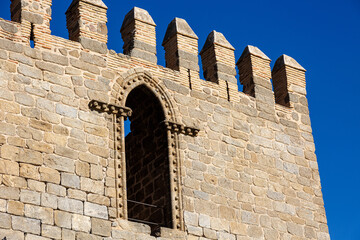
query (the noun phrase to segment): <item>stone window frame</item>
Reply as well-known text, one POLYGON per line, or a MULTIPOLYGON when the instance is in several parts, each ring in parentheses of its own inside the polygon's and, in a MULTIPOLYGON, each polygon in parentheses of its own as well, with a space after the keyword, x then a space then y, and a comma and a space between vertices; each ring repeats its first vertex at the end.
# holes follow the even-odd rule
POLYGON ((197 129, 189 128, 177 123, 177 117, 172 103, 164 88, 161 84, 158 78, 152 76, 152 74, 142 69, 136 68, 122 74, 116 81, 113 86, 111 93, 111 99, 110 103, 114 106, 120 106, 122 113, 117 115, 116 120, 114 115, 114 151, 115 183, 116 195, 116 214, 117 218, 127 220, 128 215, 127 210, 126 173, 125 136, 124 122, 129 114, 131 114, 131 110, 125 107, 126 100, 131 91, 137 87, 143 85, 146 87, 157 97, 165 115, 164 126, 167 128, 169 169, 170 173, 170 188, 173 229, 185 231, 181 190, 181 161, 179 155, 179 134, 196 135, 198 131, 197 129))

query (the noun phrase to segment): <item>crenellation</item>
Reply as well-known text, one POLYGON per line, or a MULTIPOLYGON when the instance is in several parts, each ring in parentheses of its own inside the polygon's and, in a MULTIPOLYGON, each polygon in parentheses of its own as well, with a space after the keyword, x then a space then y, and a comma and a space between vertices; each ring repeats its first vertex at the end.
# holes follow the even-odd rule
POLYGON ((156 64, 157 63, 156 50, 156 34, 155 30, 156 26, 152 18, 146 10, 135 7, 125 16, 121 29, 121 32, 124 43, 123 50, 124 48, 124 54, 135 57, 143 59, 156 64))
POLYGON ((330 239, 328 231, 306 94, 305 70, 293 58, 283 55, 277 60, 271 73, 269 58, 257 47, 247 46, 237 64, 244 92, 239 92, 236 77, 234 49, 221 33, 212 31, 200 53, 206 81, 199 78, 198 38, 184 19, 175 18, 169 25, 163 43, 165 50, 166 67, 157 66, 155 23, 147 11, 135 7, 125 18, 121 31, 124 42, 124 54, 107 49, 106 7, 101 0, 74 0, 67 11, 67 22, 71 40, 50 35, 46 30, 49 25, 51 1, 12 0, 12 21, 0 20, 0 238, 37 239, 244 239, 256 238, 277 239, 330 239), (125 137, 124 121, 128 117, 131 122, 131 133, 125 137), (30 47, 31 23, 34 28, 35 49, 30 47), (162 227, 157 228, 146 221, 154 221, 162 227), (150 211, 149 206, 159 207, 150 211))
POLYGON ((66 13, 67 21, 67 27, 69 31, 69 39, 75 41, 83 42, 84 41, 90 41, 94 40, 101 43, 105 45, 107 44, 108 36, 107 25, 106 27, 107 19, 107 6, 100 0, 73 0, 66 13))
POLYGON ((26 1, 16 0, 12 0, 10 8, 11 8, 11 17, 12 21, 20 23, 21 29, 21 36, 23 42, 27 42, 34 41, 35 47, 38 48, 42 48, 51 49, 52 41, 50 26, 51 16, 51 10, 52 0, 48 0, 34 1, 30 0, 26 1))
MULTIPOLYGON (((305 96, 301 99, 305 99, 306 93, 305 69, 298 63, 292 58, 286 55, 283 55, 277 59, 277 60, 272 71, 273 82, 276 102, 279 104, 290 107, 295 107, 296 103, 300 100, 301 96, 305 96)), ((305 108, 305 114, 307 111, 305 108)), ((306 105, 307 108, 307 102, 306 105)))

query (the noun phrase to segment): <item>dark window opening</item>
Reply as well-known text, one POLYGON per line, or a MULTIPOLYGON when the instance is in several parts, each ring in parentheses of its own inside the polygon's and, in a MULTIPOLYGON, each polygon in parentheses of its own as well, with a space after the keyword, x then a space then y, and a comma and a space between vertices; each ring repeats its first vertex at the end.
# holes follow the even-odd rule
POLYGON ((130 131, 125 138, 126 154, 127 193, 128 203, 128 220, 148 224, 151 226, 153 235, 157 234, 160 227, 172 228, 172 214, 171 205, 170 182, 167 131, 162 123, 166 119, 161 104, 154 94, 146 87, 142 85, 132 90, 127 99, 126 106, 132 109, 133 112, 130 118, 130 131))
POLYGON ((35 47, 34 34, 34 26, 35 25, 31 24, 30 39, 30 47, 33 48, 35 47))

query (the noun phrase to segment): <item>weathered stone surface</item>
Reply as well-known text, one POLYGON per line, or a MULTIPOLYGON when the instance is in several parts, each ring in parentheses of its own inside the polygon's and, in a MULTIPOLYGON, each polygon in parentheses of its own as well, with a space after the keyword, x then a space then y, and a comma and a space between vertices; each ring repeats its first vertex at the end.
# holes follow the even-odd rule
POLYGON ((34 24, 42 24, 43 22, 43 17, 39 14, 34 13, 27 11, 23 11, 22 13, 22 17, 23 19, 28 21, 34 24))
POLYGON ((65 228, 71 229, 72 218, 72 214, 67 212, 61 211, 54 211, 54 217, 55 225, 60 227, 65 228))
POLYGON ((60 54, 55 54, 48 52, 43 52, 42 57, 44 61, 46 61, 54 63, 65 66, 67 66, 69 62, 68 58, 64 56, 58 55, 60 54))
POLYGON ((28 65, 19 64, 18 71, 19 73, 24 75, 25 76, 37 79, 41 79, 42 78, 42 74, 41 70, 37 69, 27 66, 28 65))
POLYGON ((207 82, 199 79, 197 36, 183 19, 175 18, 170 24, 164 40, 168 68, 156 65, 156 28, 152 17, 144 10, 135 7, 125 18, 121 31, 124 42, 124 55, 107 49, 106 7, 101 0, 74 0, 67 13, 71 41, 50 35, 51 1, 42 0, 12 5, 12 17, 16 22, 0 20, 0 238, 30 240, 68 239, 73 240, 106 239, 155 240, 149 225, 127 221, 125 217, 138 219, 137 212, 148 221, 155 221, 151 217, 165 218, 170 222, 166 228, 161 228, 161 239, 207 239, 329 239, 320 181, 306 93, 305 70, 293 59, 285 55, 281 56, 271 73, 269 58, 257 47, 247 46, 238 63, 241 82, 245 93, 239 93, 236 78, 234 49, 222 34, 214 31, 209 36, 201 53, 207 82), (126 137, 123 131, 121 113, 114 114, 119 106, 132 108, 131 131, 126 137), (141 214, 139 206, 134 207, 124 202, 124 198, 142 201, 166 209, 162 213, 147 209, 141 214), (28 21, 33 24, 35 48, 28 46, 31 26, 28 21), (93 100, 103 101, 96 109, 93 100), (107 109, 109 102, 117 107, 107 109))
POLYGON ((17 26, 13 23, 2 21, 0 21, 0 26, 4 31, 12 33, 17 33, 18 31, 18 30, 17 26))
POLYGON ((19 174, 19 164, 15 162, 7 160, 1 160, 0 163, 0 173, 3 174, 13 175, 18 176, 19 174))
POLYGON ((102 236, 107 237, 111 236, 111 229, 112 231, 111 223, 110 221, 98 219, 96 218, 92 218, 91 221, 92 229, 92 233, 98 235, 102 236))
POLYGON ((70 212, 79 214, 83 214, 83 208, 84 210, 83 204, 81 201, 65 198, 59 198, 58 201, 58 207, 61 211, 62 210, 70 212))
POLYGON ((22 216, 24 215, 24 203, 17 201, 10 201, 12 200, 8 201, 7 206, 7 212, 11 214, 22 216))
POLYGON ((61 239, 62 234, 61 232, 61 228, 54 226, 42 224, 42 236, 47 237, 53 239, 61 239))
POLYGON ((36 205, 40 205, 40 193, 33 191, 25 190, 21 190, 20 195, 20 201, 24 203, 28 203, 36 205))
POLYGON ((73 215, 72 216, 72 229, 77 231, 86 232, 90 232, 91 228, 91 221, 90 217, 85 216, 76 214, 75 214, 73 215))
POLYGON ((11 215, 5 213, 1 213, 0 211, 0 228, 4 228, 8 229, 11 228, 11 215))
POLYGON ((25 216, 27 217, 41 220, 42 223, 47 224, 53 224, 53 209, 30 205, 31 204, 26 204, 25 207, 25 216))
POLYGON ((40 233, 40 220, 36 220, 34 219, 16 216, 12 216, 12 228, 15 230, 23 231, 29 233, 37 234, 38 236, 40 233))
POLYGON ((107 48, 106 44, 95 41, 88 38, 82 37, 81 36, 80 41, 81 45, 85 48, 101 54, 103 54, 107 53, 107 48))
POLYGON ((62 173, 61 176, 61 185, 68 187, 75 188, 80 188, 80 178, 77 176, 73 174, 66 173, 62 173))
POLYGON ((108 217, 108 211, 106 206, 98 205, 99 204, 94 204, 89 202, 85 202, 84 205, 84 214, 88 216, 105 219, 109 218, 108 217))
POLYGON ((56 170, 51 168, 45 167, 40 167, 39 169, 40 177, 41 181, 55 183, 55 184, 59 184, 60 182, 60 173, 56 170))
POLYGON ((18 188, 7 187, 5 186, 0 186, 0 198, 7 199, 18 200, 20 197, 20 192, 18 188))
POLYGON ((3 39, 0 39, 0 48, 5 50, 12 51, 20 53, 23 51, 23 45, 22 45, 18 43, 13 42, 9 40, 5 39, 1 38, 3 39))
POLYGON ((61 104, 56 104, 56 113, 57 113, 63 116, 71 118, 76 118, 77 116, 77 111, 76 109, 69 106, 68 106, 61 104))
MULTIPOLYGON (((17 188, 27 188, 27 183, 25 179, 20 177, 5 175, 3 175, 3 177, 2 181, 5 186, 17 188)), ((20 172, 20 176, 22 176, 21 174, 21 170, 20 172)))
POLYGON ((52 194, 44 193, 42 193, 41 196, 41 206, 47 207, 55 209, 57 209, 57 205, 58 197, 52 194))

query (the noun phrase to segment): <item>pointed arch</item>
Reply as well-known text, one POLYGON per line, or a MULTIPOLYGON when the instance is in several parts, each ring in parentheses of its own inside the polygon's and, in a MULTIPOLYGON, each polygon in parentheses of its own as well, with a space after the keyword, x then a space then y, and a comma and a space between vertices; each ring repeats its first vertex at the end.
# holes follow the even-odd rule
MULTIPOLYGON (((144 94, 149 96, 145 100, 140 98, 140 101, 146 101, 141 104, 152 102, 155 103, 159 111, 160 118, 155 121, 150 120, 145 117, 146 125, 159 125, 157 132, 161 139, 161 144, 165 143, 166 149, 159 147, 160 151, 153 151, 152 146, 145 146, 150 149, 147 153, 143 151, 141 157, 136 151, 136 147, 148 143, 139 141, 135 136, 132 141, 130 136, 126 140, 124 134, 124 117, 118 121, 119 127, 116 128, 118 132, 118 141, 114 156, 118 156, 115 163, 118 168, 116 171, 122 174, 117 174, 118 190, 117 188, 118 217, 145 223, 153 221, 155 219, 160 227, 170 227, 184 231, 181 191, 181 168, 179 158, 179 139, 177 133, 173 131, 169 126, 168 122, 177 122, 177 116, 174 110, 174 105, 166 92, 164 87, 158 78, 152 76, 152 74, 140 68, 134 68, 121 75, 114 84, 111 93, 111 98, 110 103, 122 107, 127 107, 136 106, 136 103, 129 103, 137 100, 135 96, 144 94), (147 154, 154 154, 160 153, 168 156, 159 158, 161 163, 166 162, 164 165, 167 172, 163 174, 162 178, 158 174, 152 175, 159 184, 166 174, 168 184, 163 185, 170 191, 164 194, 169 196, 165 202, 167 203, 162 207, 169 213, 161 215, 167 219, 159 221, 159 217, 151 218, 144 218, 145 212, 133 214, 136 210, 137 206, 131 206, 131 201, 154 206, 163 200, 155 195, 155 202, 146 202, 147 196, 145 196, 143 203, 137 199, 128 199, 128 194, 132 194, 132 198, 135 196, 131 189, 127 192, 130 184, 134 184, 134 179, 127 178, 127 175, 135 176, 138 173, 129 165, 134 164, 138 166, 138 163, 144 164, 144 162, 157 165, 152 161, 150 161, 147 154), (133 141, 133 150, 129 144, 133 141), (127 183, 128 179, 131 182, 127 183)), ((139 110, 134 109, 132 119, 136 120, 135 114, 144 114, 139 110)), ((140 130, 149 133, 149 129, 142 129, 140 130)), ((142 183, 140 178, 140 182, 136 182, 137 186, 142 183)), ((149 190, 145 188, 141 190, 149 192, 149 190)), ((139 193, 140 200, 143 195, 139 193)), ((140 121, 139 126, 144 123, 140 121)))
POLYGON ((122 74, 116 81, 111 92, 111 103, 121 106, 125 106, 126 100, 129 93, 135 88, 141 85, 145 86, 156 96, 164 110, 165 118, 166 121, 172 121, 177 122, 177 115, 174 109, 174 105, 165 90, 164 86, 160 82, 158 78, 153 76, 150 72, 147 71, 142 68, 134 68, 122 74))

